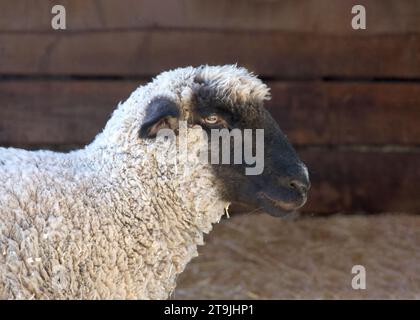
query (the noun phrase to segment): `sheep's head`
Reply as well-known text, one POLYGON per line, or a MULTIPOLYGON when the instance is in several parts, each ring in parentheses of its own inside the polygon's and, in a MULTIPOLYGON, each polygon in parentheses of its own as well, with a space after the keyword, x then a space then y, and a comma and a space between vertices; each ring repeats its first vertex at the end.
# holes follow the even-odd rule
POLYGON ((207 167, 221 187, 221 195, 225 201, 240 203, 254 209, 259 209, 273 215, 281 215, 301 207, 305 202, 310 184, 306 167, 299 159, 295 151, 269 113, 263 106, 263 101, 269 98, 269 89, 257 78, 244 69, 234 66, 204 67, 179 69, 164 73, 156 78, 149 88, 149 92, 155 91, 160 93, 153 97, 145 107, 145 111, 140 124, 140 138, 152 142, 161 129, 172 129, 177 136, 181 133, 180 122, 184 122, 187 128, 201 131, 209 142, 206 147, 209 154, 207 167), (215 130, 228 135, 226 140, 218 139, 214 144, 214 139, 217 135, 211 135, 215 130), (221 153, 226 151, 231 158, 223 163, 223 157, 221 153), (263 129, 263 140, 259 140, 261 131, 256 129, 263 129), (250 156, 254 156, 255 164, 250 164, 250 156), (219 141, 224 142, 224 147, 219 145, 219 141), (249 133, 247 141, 245 131, 249 133))

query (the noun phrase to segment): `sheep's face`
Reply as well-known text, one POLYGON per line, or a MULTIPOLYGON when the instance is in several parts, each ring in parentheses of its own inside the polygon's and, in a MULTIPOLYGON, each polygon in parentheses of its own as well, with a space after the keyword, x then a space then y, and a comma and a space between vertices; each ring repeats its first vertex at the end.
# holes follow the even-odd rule
MULTIPOLYGON (((189 128, 199 128, 208 141, 206 145, 208 165, 199 168, 210 171, 220 187, 222 199, 227 202, 239 203, 253 210, 261 210, 277 217, 301 207, 306 202, 307 194, 310 184, 306 167, 299 159, 295 151, 269 113, 262 105, 262 99, 249 98, 243 93, 233 92, 232 87, 227 92, 235 95, 235 100, 220 88, 216 87, 204 79, 196 77, 192 94, 188 102, 177 102, 164 98, 158 98, 150 104, 155 104, 147 116, 141 131, 141 136, 152 139, 161 128, 172 128, 179 134, 179 121, 184 121, 189 128), (224 130, 228 138, 223 141, 218 134, 224 130), (222 160, 226 151, 229 155, 229 161, 222 160), (256 163, 250 163, 250 155, 256 163), (248 132, 250 139, 246 140, 246 132, 248 132)), ((261 82, 254 77, 248 75, 248 81, 255 85, 262 86, 261 82)), ((240 83, 243 84, 244 80, 240 78, 240 83)), ((247 92, 252 92, 252 86, 247 92)), ((218 83, 226 84, 222 80, 218 83)), ((207 175, 208 171, 202 174, 207 175)))
POLYGON ((223 146, 219 146, 218 150, 213 150, 217 143, 229 144, 230 158, 230 164, 211 163, 215 174, 221 182, 224 195, 227 201, 240 203, 252 210, 260 210, 276 216, 292 211, 303 206, 307 198, 307 192, 310 186, 307 168, 299 159, 295 151, 270 114, 260 103, 250 102, 241 102, 235 105, 224 103, 206 87, 202 87, 198 92, 192 119, 193 123, 202 126, 210 140, 217 136, 216 144, 209 143, 209 154, 219 153, 218 158, 222 160, 223 146), (234 164, 235 152, 235 140, 239 136, 231 134, 228 140, 223 141, 215 134, 212 138, 211 130, 228 129, 230 133, 236 131, 242 133, 242 155, 241 164, 234 164), (249 158, 245 160, 247 151, 252 156, 255 163, 250 164, 249 158), (251 140, 245 141, 245 131, 251 132, 251 140), (263 133, 262 139, 258 140, 258 131, 263 133), (262 157, 258 159, 258 153, 262 152, 262 157), (245 147, 246 143, 250 144, 250 149, 245 147), (248 175, 246 169, 250 170, 248 175))

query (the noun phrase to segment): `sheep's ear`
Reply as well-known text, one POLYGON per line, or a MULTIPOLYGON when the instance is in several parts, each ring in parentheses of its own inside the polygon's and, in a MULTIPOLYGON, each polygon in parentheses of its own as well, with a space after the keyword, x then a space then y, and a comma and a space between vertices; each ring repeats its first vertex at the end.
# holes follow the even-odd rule
POLYGON ((166 128, 174 130, 177 128, 178 118, 180 114, 179 108, 176 103, 168 99, 169 98, 160 97, 153 100, 147 105, 146 109, 146 113, 141 126, 140 131, 140 138, 154 138, 157 134, 160 129, 166 128))

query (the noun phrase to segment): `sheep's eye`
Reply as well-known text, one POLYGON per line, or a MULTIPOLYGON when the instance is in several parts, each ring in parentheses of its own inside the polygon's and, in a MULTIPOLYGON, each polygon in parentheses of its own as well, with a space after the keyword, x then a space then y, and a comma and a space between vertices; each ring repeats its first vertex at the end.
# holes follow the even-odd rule
POLYGON ((204 118, 204 121, 208 124, 214 124, 218 123, 220 119, 219 119, 218 115, 214 114, 211 114, 204 118))

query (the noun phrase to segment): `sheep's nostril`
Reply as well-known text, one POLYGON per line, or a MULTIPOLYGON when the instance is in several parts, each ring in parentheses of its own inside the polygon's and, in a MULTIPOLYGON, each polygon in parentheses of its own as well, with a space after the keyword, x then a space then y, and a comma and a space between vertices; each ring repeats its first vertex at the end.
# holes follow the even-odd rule
POLYGON ((308 184, 298 180, 291 180, 289 184, 291 188, 295 189, 301 192, 306 194, 309 188, 309 186, 308 184))

